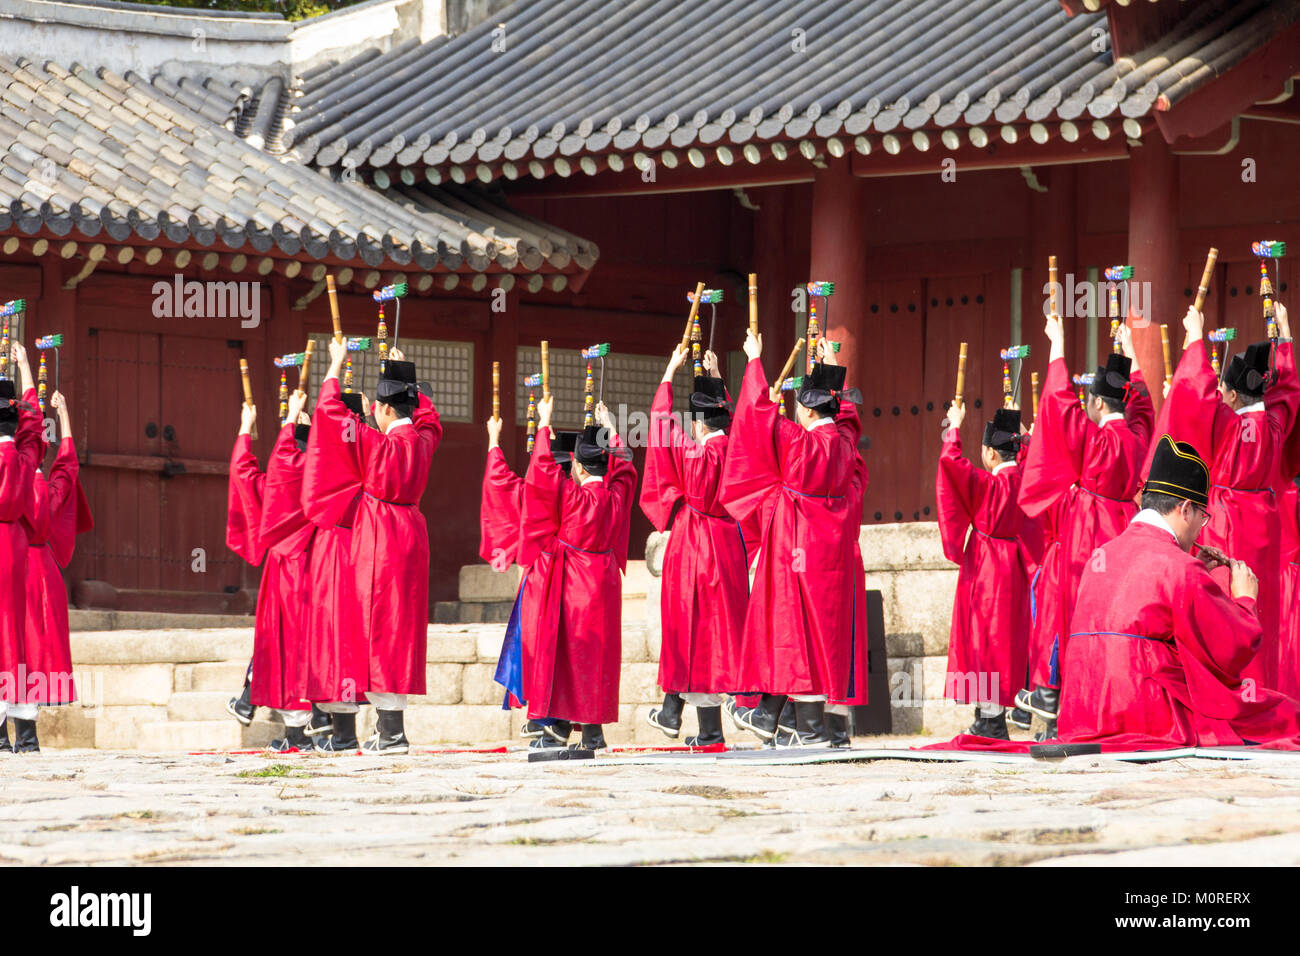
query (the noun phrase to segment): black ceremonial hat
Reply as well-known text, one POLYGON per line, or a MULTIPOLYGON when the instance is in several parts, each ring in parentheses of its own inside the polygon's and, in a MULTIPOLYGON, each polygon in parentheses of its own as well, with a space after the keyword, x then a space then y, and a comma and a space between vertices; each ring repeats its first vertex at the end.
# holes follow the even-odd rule
POLYGON ((709 377, 694 377, 694 390, 690 397, 690 408, 692 413, 700 415, 707 426, 716 429, 725 429, 731 422, 731 407, 726 398, 725 384, 721 378, 709 377))
POLYGON ((305 451, 309 437, 311 425, 303 423, 299 423, 294 425, 294 437, 300 451, 305 451))
POLYGON ((804 377, 798 395, 798 402, 808 408, 831 415, 838 414, 841 397, 859 405, 862 396, 857 389, 844 389, 847 370, 845 366, 827 365, 819 362, 814 364, 812 371, 804 377))
POLYGON ((1003 451, 1016 451, 1020 442, 1021 415, 1020 410, 1008 409, 996 409, 993 420, 986 423, 983 441, 984 445, 1003 451))
POLYGON ((419 392, 416 383, 416 367, 414 362, 391 359, 386 359, 378 382, 376 396, 377 400, 385 404, 404 403, 412 405, 418 404, 419 392))
POLYGON ((577 438, 574 453, 575 458, 591 475, 604 476, 608 466, 608 434, 606 430, 596 425, 588 425, 577 438))
POLYGON ((343 403, 352 413, 360 417, 364 418, 366 413, 362 403, 362 397, 360 392, 343 392, 340 396, 343 403))
POLYGON ((1232 358, 1223 374, 1223 380, 1229 388, 1254 394, 1261 394, 1268 386, 1270 350, 1270 342, 1249 344, 1244 354, 1239 353, 1232 358))
POLYGON ((567 464, 571 462, 579 433, 570 431, 559 431, 551 433, 550 447, 553 459, 558 463, 567 464))
POLYGON ((8 379, 0 379, 0 423, 17 422, 19 418, 17 404, 12 401, 17 398, 14 382, 8 379))
POLYGON ((1191 501, 1203 507, 1207 506, 1210 481, 1208 467, 1191 444, 1184 442, 1176 442, 1166 433, 1157 443, 1148 477, 1142 491, 1169 495, 1191 501))
POLYGON ((1090 389, 1092 394, 1121 401, 1126 400, 1132 365, 1131 359, 1121 354, 1112 353, 1107 356, 1106 366, 1099 366, 1090 389))

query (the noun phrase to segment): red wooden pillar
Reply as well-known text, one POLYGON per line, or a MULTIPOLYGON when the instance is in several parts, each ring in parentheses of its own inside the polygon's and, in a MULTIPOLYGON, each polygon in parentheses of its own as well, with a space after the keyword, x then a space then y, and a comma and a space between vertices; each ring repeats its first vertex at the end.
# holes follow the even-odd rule
POLYGON ((870 355, 871 344, 865 334, 865 318, 868 309, 866 276, 867 242, 866 180, 852 176, 849 157, 829 160, 827 168, 818 171, 813 188, 810 270, 809 279, 834 281, 835 289, 830 311, 832 339, 844 342, 839 360, 848 369, 847 384, 862 387, 866 380, 866 362, 870 355))
MULTIPOLYGON (((792 184, 749 190, 749 197, 760 207, 754 218, 754 249, 751 270, 758 275, 759 330, 764 342, 764 368, 770 380, 777 375, 793 344, 794 323, 791 294, 795 284, 808 279, 808 224, 810 220, 811 190, 807 184, 792 184)), ((739 348, 743 334, 728 348, 739 348)))
POLYGON ((1150 297, 1144 296, 1144 317, 1133 328, 1134 345, 1157 411, 1162 403, 1163 360, 1159 324, 1168 324, 1171 341, 1176 347, 1183 337, 1181 319, 1184 311, 1179 293, 1181 286, 1178 253, 1179 220, 1178 213, 1179 182, 1177 160, 1161 137, 1152 135, 1131 152, 1129 160, 1129 198, 1128 261, 1134 268, 1136 280, 1149 284, 1150 297))

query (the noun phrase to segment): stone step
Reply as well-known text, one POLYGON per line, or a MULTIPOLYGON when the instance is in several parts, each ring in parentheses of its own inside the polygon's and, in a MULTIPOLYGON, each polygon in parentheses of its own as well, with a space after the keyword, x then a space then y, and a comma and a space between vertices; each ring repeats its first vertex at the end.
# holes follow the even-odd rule
POLYGON ((229 690, 174 692, 167 704, 168 721, 177 722, 233 720, 225 709, 230 697, 239 692, 237 686, 229 690))
POLYGON ((125 611, 69 608, 69 627, 71 632, 88 631, 178 629, 210 629, 250 627, 252 618, 249 614, 234 615, 224 614, 193 614, 141 611, 125 611))
POLYGON ((144 752, 187 752, 203 750, 217 750, 240 749, 243 745, 242 727, 230 717, 224 720, 151 722, 143 724, 139 727, 135 749, 144 752))
POLYGON ((103 664, 192 663, 219 660, 248 660, 252 650, 252 626, 250 621, 245 627, 196 630, 176 629, 135 629, 73 632, 70 636, 72 659, 76 666, 103 664))
POLYGON ((476 623, 492 623, 504 625, 508 620, 514 604, 513 600, 506 602, 436 602, 434 612, 434 624, 476 623))
POLYGON ((195 692, 218 692, 224 694, 227 699, 239 693, 242 687, 248 664, 247 659, 241 661, 211 662, 188 665, 177 665, 175 673, 175 689, 178 693, 195 692))

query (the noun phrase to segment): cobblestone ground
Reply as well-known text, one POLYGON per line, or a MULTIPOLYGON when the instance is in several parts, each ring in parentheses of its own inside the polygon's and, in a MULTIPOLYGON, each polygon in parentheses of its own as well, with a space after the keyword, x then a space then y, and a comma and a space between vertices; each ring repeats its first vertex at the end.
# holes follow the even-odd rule
MULTIPOLYGON (((355 756, 157 755, 51 750, 38 755, 0 755, 0 864, 483 864, 506 865, 742 863, 889 864, 1100 864, 1203 865, 1300 863, 1300 757, 1248 763, 1190 759, 1138 766, 1093 756, 1022 766, 891 761, 794 766, 643 766, 615 756, 588 762, 529 764, 521 751, 502 755, 425 754, 387 760, 355 756)), ((906 740, 857 740, 857 746, 904 746, 906 740)))

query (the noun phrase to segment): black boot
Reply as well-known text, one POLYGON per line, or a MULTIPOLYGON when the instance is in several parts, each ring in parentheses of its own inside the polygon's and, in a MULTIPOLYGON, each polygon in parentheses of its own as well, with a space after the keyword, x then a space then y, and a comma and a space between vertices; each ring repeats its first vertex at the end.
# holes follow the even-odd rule
POLYGON ((1035 735, 1034 740, 1037 742, 1055 740, 1057 737, 1057 720, 1050 720, 1045 722, 1044 729, 1035 735))
POLYGON ((390 755, 405 754, 409 752, 409 744, 404 732, 404 710, 377 710, 377 718, 376 733, 362 745, 363 753, 390 755))
POLYGON ((705 707, 697 707, 696 711, 699 728, 699 734, 685 736, 684 741, 686 746, 695 747, 705 747, 725 744, 721 715, 722 711, 721 705, 705 707))
POLYGON ((582 724, 580 743, 575 745, 575 749, 580 749, 593 751, 606 749, 607 745, 603 733, 603 727, 599 724, 582 724))
POLYGON ((332 729, 332 718, 330 714, 323 711, 318 705, 313 703, 311 709, 311 716, 304 730, 306 735, 313 736, 324 734, 328 735, 332 729))
POLYGON ((650 709, 647 719, 650 725, 661 731, 670 738, 676 739, 680 733, 684 703, 683 699, 679 694, 669 692, 665 693, 662 709, 650 709))
POLYGON ((332 721, 332 734, 329 739, 320 743, 317 748, 320 752, 329 754, 333 753, 354 752, 360 748, 356 735, 356 714, 332 713, 331 717, 332 721))
POLYGON ((39 752, 40 748, 37 737, 36 721, 14 718, 15 734, 13 749, 13 753, 24 753, 39 752))
POLYGON ((277 753, 298 752, 305 753, 315 749, 312 739, 305 731, 305 727, 299 726, 285 726, 285 737, 272 740, 268 747, 268 751, 277 753))
POLYGON ((779 717, 775 736, 771 742, 772 746, 783 747, 793 746, 796 732, 796 715, 794 702, 787 698, 779 717))
POLYGON ((556 750, 567 749, 569 736, 574 726, 568 721, 558 720, 550 724, 541 727, 541 731, 537 737, 530 742, 530 750, 556 750))
POLYGON ((1030 729, 1032 721, 1032 712, 1017 706, 1008 713, 1007 719, 1009 723, 1022 730, 1026 730, 1030 729))
POLYGON ((535 720, 529 719, 521 729, 521 736, 526 739, 533 738, 538 738, 544 735, 544 726, 535 720))
POLYGON ((251 703, 251 675, 245 679, 241 693, 238 697, 230 699, 226 708, 228 713, 236 719, 242 726, 249 726, 253 719, 256 709, 251 703))
POLYGON ((764 693, 757 708, 739 708, 733 699, 726 704, 728 713, 739 728, 751 731, 765 741, 770 741, 775 737, 780 712, 786 700, 785 695, 774 695, 764 693))
POLYGON ((1020 709, 1027 710, 1046 720, 1054 720, 1059 712, 1059 689, 1040 686, 1034 688, 1032 693, 1023 689, 1017 694, 1016 703, 1020 709))
POLYGON ((12 747, 9 739, 7 725, 7 718, 0 716, 0 753, 5 753, 12 752, 12 747))
POLYGON ((821 701, 804 702, 798 700, 795 704, 796 728, 793 741, 788 745, 796 748, 811 747, 825 747, 829 745, 831 738, 825 724, 825 703, 821 701))
POLYGON ((1005 710, 994 717, 985 717, 980 715, 980 707, 976 706, 976 719, 967 731, 968 734, 999 740, 1010 740, 1009 734, 1006 724, 1005 710))
POLYGON ((824 719, 830 738, 829 746, 837 748, 846 748, 851 747, 851 737, 849 731, 849 722, 847 716, 833 713, 826 713, 824 719))

